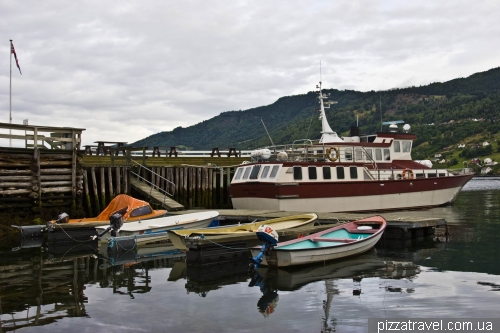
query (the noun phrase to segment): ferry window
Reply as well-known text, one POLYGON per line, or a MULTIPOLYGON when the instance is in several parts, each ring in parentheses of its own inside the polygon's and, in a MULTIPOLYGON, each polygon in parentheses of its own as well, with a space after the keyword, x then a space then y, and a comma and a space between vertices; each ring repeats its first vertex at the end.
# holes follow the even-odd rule
POLYGON ((427 176, 427 178, 436 177, 437 177, 437 174, 435 173, 428 173, 427 176))
POLYGON ((352 166, 348 169, 350 169, 350 178, 353 179, 357 179, 358 177, 357 167, 353 166, 352 166))
POLYGON ((338 179, 345 179, 344 168, 339 166, 340 167, 336 167, 337 180, 338 179))
POLYGON ((257 179, 258 177, 259 172, 261 167, 261 165, 255 165, 252 169, 250 176, 250 179, 257 179))
POLYGON ((302 178, 302 168, 299 166, 294 166, 293 168, 294 180, 301 180, 302 178))
POLYGON ((356 148, 355 151, 355 161, 362 161, 363 159, 363 153, 361 149, 360 148, 356 148))
POLYGON ((345 148, 345 160, 348 161, 352 161, 353 154, 352 149, 353 148, 345 148))
POLYGON ((382 160, 382 153, 380 148, 376 148, 378 149, 375 149, 375 159, 378 161, 382 160))
POLYGON ((269 172, 270 166, 265 166, 263 169, 262 173, 260 178, 266 178, 269 172))
POLYGON ((249 176, 250 170, 251 172, 251 167, 247 167, 246 166, 245 171, 243 175, 243 179, 247 179, 249 176))
POLYGON ((309 166, 308 169, 308 173, 309 179, 317 179, 317 172, 316 167, 312 166, 309 166))
POLYGON ((439 177, 446 177, 446 173, 439 173, 439 175, 438 173, 439 177))
POLYGON ((321 168, 323 169, 323 179, 331 179, 331 171, 330 167, 325 167, 321 168))
POLYGON ((141 215, 151 214, 152 212, 152 208, 148 205, 146 206, 138 207, 131 212, 130 217, 143 216, 141 215))
POLYGON ((271 173, 269 177, 271 178, 275 178, 277 174, 279 167, 279 165, 275 165, 275 167, 274 165, 271 171, 271 173))
POLYGON ((423 173, 417 173, 416 175, 415 173, 415 178, 425 178, 425 174, 423 173))
POLYGON ((384 160, 389 161, 390 161, 390 149, 384 149, 384 160))
POLYGON ((402 141, 402 149, 404 153, 406 152, 410 152, 411 150, 411 141, 402 141))
POLYGON ((240 178, 244 168, 238 168, 238 169, 235 176, 235 180, 241 179, 240 178))
POLYGON ((367 156, 367 160, 372 160, 373 158, 373 153, 371 148, 369 148, 365 149, 365 151, 367 156))
POLYGON ((400 153, 398 152, 402 151, 400 149, 400 141, 394 141, 394 152, 400 153))

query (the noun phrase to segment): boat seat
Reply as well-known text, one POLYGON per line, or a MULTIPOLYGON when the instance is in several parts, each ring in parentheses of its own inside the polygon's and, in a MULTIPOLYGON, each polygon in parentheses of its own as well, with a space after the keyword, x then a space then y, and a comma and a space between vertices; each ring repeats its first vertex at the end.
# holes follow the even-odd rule
POLYGON ((359 239, 345 239, 333 238, 329 238, 315 237, 317 238, 313 238, 310 240, 317 242, 331 242, 348 243, 355 242, 359 239))

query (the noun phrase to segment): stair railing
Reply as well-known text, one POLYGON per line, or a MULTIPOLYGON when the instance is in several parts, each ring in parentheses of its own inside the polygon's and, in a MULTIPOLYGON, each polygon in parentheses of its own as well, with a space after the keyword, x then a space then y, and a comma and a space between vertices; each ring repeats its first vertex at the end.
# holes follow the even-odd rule
POLYGON ((173 194, 162 188, 161 188, 147 179, 141 176, 141 172, 143 168, 147 171, 151 172, 151 174, 158 178, 162 179, 168 184, 174 187, 175 187, 175 183, 169 180, 150 169, 141 164, 134 160, 130 160, 134 165, 139 167, 138 173, 134 172, 131 168, 130 173, 137 177, 138 180, 141 180, 150 185, 150 191, 149 196, 152 197, 152 190, 154 189, 164 194, 163 202, 165 205, 165 200, 167 195, 169 196, 173 196, 173 194))

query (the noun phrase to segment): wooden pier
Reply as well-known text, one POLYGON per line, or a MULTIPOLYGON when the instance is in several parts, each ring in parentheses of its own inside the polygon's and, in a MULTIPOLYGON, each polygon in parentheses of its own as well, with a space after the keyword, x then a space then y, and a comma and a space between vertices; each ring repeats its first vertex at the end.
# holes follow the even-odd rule
MULTIPOLYGON (((17 212, 25 218, 35 216, 47 222, 65 210, 73 218, 97 216, 117 194, 126 193, 147 200, 156 208, 166 208, 172 213, 187 213, 186 209, 192 210, 217 209, 222 217, 228 220, 247 222, 297 214, 293 212, 233 210, 228 193, 228 188, 237 166, 249 159, 249 151, 238 151, 234 148, 223 149, 213 148, 211 152, 200 152, 180 151, 175 147, 155 147, 151 150, 146 147, 131 147, 122 142, 98 141, 96 147, 91 146, 81 149, 81 135, 84 129, 74 128, 20 125, 0 123, 0 139, 5 139, 21 141, 25 148, 0 147, 0 212, 17 212), (25 213, 31 210, 31 215, 25 213)), ((446 227, 445 219, 424 219, 417 216, 400 212, 381 213, 390 222, 385 234, 386 239, 408 240, 433 234, 437 227, 446 227)), ((319 213, 318 224, 325 225, 355 220, 374 214, 319 213)), ((296 231, 283 233, 282 237, 297 237, 296 231)))
MULTIPOLYGON (((243 237, 239 236, 236 241, 225 236, 210 237, 210 240, 201 238, 195 238, 186 241, 187 250, 186 259, 188 264, 207 265, 244 259, 249 257, 248 247, 260 245, 261 243, 253 232, 243 237)), ((387 219, 387 227, 380 242, 382 246, 395 249, 404 248, 410 242, 434 235, 437 228, 444 230, 440 233, 447 233, 447 225, 444 218, 423 218, 412 212, 386 212, 378 214, 387 219)), ((343 223, 376 215, 372 213, 318 213, 318 219, 314 227, 306 227, 277 231, 281 242, 321 231, 343 223)), ((228 210, 219 210, 221 224, 248 223, 254 221, 260 221, 299 214, 301 212, 289 212, 266 210, 240 210, 230 209, 228 210)), ((181 214, 186 212, 177 212, 181 214)))
POLYGON ((226 154, 224 150, 215 149, 210 152, 181 152, 170 146, 170 153, 162 153, 159 147, 154 150, 149 150, 145 147, 124 146, 123 142, 115 143, 107 141, 98 141, 93 155, 91 146, 81 149, 81 135, 84 129, 75 128, 23 125, 0 123, 0 139, 4 140, 0 149, 0 213, 19 213, 31 220, 37 217, 44 221, 52 219, 65 210, 73 218, 97 216, 116 195, 124 193, 149 201, 156 208, 166 208, 170 211, 197 208, 209 209, 232 208, 227 189, 236 166, 249 157, 242 157, 242 153, 231 147, 226 154), (11 143, 5 148, 8 139, 11 143))

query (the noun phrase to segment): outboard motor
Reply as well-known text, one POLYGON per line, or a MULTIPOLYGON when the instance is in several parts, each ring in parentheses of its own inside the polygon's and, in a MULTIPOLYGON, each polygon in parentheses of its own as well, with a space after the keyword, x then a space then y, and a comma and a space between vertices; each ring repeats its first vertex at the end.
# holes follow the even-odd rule
POLYGON ((249 265, 255 270, 258 269, 262 261, 262 257, 265 255, 269 255, 274 247, 278 242, 278 233, 274 229, 267 225, 263 225, 258 228, 256 233, 257 237, 263 242, 260 252, 254 257, 252 259, 253 262, 249 265))
POLYGON ((55 225, 58 224, 65 224, 69 222, 69 215, 66 213, 64 212, 60 214, 59 215, 55 221, 48 221, 46 224, 46 231, 47 229, 50 233, 51 232, 55 229, 55 225))
POLYGON ((60 224, 63 223, 68 223, 69 221, 69 215, 66 213, 64 212, 60 214, 57 219, 56 222, 60 224))
POLYGON ((123 216, 119 213, 114 213, 116 214, 111 215, 109 219, 110 219, 110 226, 107 228, 101 233, 96 236, 93 236, 92 239, 96 239, 98 237, 100 238, 108 232, 111 231, 111 235, 112 237, 116 237, 117 233, 122 226, 123 226, 123 216))

